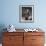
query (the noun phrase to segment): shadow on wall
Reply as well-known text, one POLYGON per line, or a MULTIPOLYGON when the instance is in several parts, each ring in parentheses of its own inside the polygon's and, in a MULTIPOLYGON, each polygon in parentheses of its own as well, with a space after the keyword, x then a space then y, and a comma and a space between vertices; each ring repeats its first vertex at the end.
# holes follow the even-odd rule
POLYGON ((5 29, 5 31, 2 29, 6 28, 4 24, 0 24, 0 43, 2 43, 2 40, 3 32, 7 31, 5 29))

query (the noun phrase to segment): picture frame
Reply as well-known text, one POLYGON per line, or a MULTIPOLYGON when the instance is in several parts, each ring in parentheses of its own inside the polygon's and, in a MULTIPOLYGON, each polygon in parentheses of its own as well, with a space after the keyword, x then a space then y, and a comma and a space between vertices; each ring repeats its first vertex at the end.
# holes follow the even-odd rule
POLYGON ((20 5, 19 8, 19 22, 25 23, 29 23, 34 22, 34 5, 20 5))

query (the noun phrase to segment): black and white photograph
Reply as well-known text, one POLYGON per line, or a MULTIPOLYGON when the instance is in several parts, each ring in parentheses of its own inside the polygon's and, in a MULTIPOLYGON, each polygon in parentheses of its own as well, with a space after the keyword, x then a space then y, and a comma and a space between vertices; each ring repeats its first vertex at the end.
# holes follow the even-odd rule
POLYGON ((32 5, 20 5, 20 20, 19 18, 20 22, 33 22, 34 20, 33 21, 34 17, 33 19, 34 15, 34 6, 32 5))

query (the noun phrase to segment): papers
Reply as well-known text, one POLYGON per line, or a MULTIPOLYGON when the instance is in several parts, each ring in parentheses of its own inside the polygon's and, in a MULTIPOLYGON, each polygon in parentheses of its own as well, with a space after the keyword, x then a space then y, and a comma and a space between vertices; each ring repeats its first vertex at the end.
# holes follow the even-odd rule
POLYGON ((15 27, 13 25, 9 25, 7 28, 7 31, 10 32, 16 32, 15 27))
POLYGON ((32 32, 35 31, 39 31, 36 29, 25 29, 24 28, 25 32, 32 31, 32 32))

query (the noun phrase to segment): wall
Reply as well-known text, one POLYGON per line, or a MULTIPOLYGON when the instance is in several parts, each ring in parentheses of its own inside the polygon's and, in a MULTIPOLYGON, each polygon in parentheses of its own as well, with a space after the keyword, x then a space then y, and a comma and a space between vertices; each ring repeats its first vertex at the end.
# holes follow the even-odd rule
POLYGON ((31 27, 29 28, 34 27, 39 27, 39 25, 42 27, 46 28, 46 21, 45 23, 46 17, 46 12, 45 14, 46 10, 46 5, 45 7, 46 1, 36 0, 35 1, 35 2, 32 0, 27 1, 29 0, 1 0, 1 9, 0 22, 0 26, 2 24, 6 26, 10 24, 12 24, 17 28, 27 28, 31 27), (19 5, 34 5, 34 23, 20 23, 19 20, 19 5))

